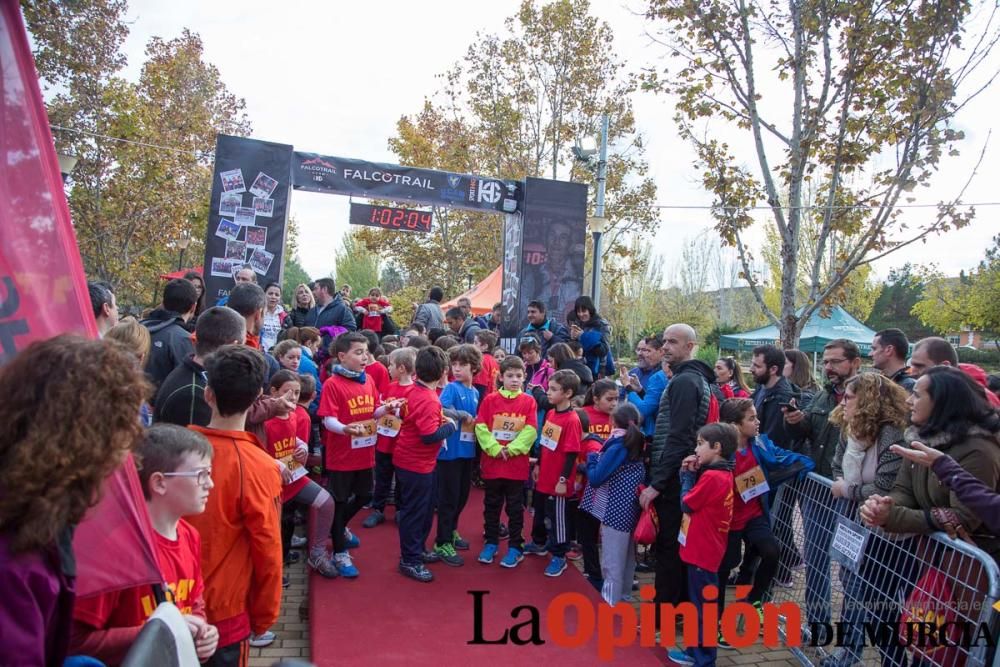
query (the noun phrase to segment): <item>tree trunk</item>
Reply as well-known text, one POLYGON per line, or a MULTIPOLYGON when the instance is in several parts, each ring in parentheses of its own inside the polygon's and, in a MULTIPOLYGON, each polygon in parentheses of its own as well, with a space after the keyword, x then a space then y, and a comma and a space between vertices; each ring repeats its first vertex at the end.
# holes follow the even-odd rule
MULTIPOLYGON (((798 256, 796 244, 789 242, 787 236, 794 236, 790 233, 783 236, 781 255, 782 259, 781 297, 780 312, 780 337, 782 349, 792 349, 797 347, 799 340, 798 318, 796 314, 796 278, 798 274, 798 256)), ((793 218, 789 223, 795 222, 793 218)))

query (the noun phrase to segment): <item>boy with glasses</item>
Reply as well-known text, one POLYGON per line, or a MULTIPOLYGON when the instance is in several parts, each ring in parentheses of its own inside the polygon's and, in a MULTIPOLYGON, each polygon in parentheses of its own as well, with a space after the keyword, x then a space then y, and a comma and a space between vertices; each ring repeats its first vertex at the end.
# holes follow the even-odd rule
MULTIPOLYGON (((158 562, 166 587, 165 598, 176 605, 188 623, 199 659, 205 661, 214 654, 219 640, 218 629, 205 620, 204 585, 200 563, 201 543, 199 532, 180 517, 203 513, 212 487, 212 447, 205 438, 194 432, 175 425, 158 424, 148 430, 136 449, 140 479, 153 529, 158 562)), ((120 663, 157 605, 152 586, 142 586, 78 599, 75 604, 71 645, 74 653, 89 655, 111 665, 120 663)))

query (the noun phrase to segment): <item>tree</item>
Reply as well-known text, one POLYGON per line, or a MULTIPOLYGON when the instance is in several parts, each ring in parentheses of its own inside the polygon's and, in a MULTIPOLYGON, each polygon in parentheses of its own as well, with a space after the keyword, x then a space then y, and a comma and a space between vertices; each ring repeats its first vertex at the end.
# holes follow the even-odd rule
POLYGON ((987 250, 985 259, 974 269, 968 273, 962 272, 958 278, 946 278, 938 272, 931 272, 926 284, 923 298, 914 305, 913 311, 923 323, 942 333, 950 333, 969 328, 983 332, 988 337, 1000 340, 1000 303, 996 297, 1000 292, 1000 234, 994 238, 994 245, 987 250))
POLYGON ((361 239, 359 231, 354 228, 342 237, 341 248, 336 251, 334 256, 335 264, 335 280, 338 287, 348 283, 352 288, 352 294, 357 298, 362 298, 374 287, 379 286, 380 264, 377 254, 367 248, 361 239))
MULTIPOLYGON (((651 233, 657 220, 654 182, 647 176, 643 142, 636 130, 630 100, 635 85, 615 51, 611 28, 591 15, 588 0, 556 0, 541 7, 531 0, 523 1, 516 15, 507 19, 502 34, 478 35, 463 59, 445 74, 443 91, 416 115, 401 119, 390 145, 401 163, 516 179, 533 176, 595 183, 596 173, 573 159, 570 150, 575 140, 598 133, 602 113, 610 114, 609 155, 606 202, 609 230, 605 237, 605 252, 610 259, 628 254, 630 233, 651 233)), ((502 224, 496 216, 453 210, 437 211, 435 230, 429 235, 391 235, 365 229, 366 244, 393 260, 415 281, 424 285, 441 284, 449 295, 461 291, 469 271, 479 281, 499 265, 502 251, 502 224)), ((612 286, 622 273, 638 268, 628 263, 610 261, 604 282, 612 286)))
POLYGON ((903 217, 898 205, 918 186, 927 187, 943 153, 953 153, 962 133, 950 127, 954 115, 985 86, 973 79, 998 39, 993 8, 981 33, 968 35, 971 3, 963 0, 889 0, 879 3, 802 0, 650 0, 648 17, 660 23, 680 67, 666 76, 651 70, 644 80, 648 88, 677 95, 676 119, 681 134, 694 146, 704 186, 712 193, 716 228, 725 242, 738 249, 746 278, 764 314, 780 328, 783 345, 793 348, 807 319, 818 309, 841 298, 850 274, 905 245, 968 224, 974 211, 960 209, 961 192, 951 201, 941 203, 934 219, 920 226, 903 217), (746 244, 746 230, 756 222, 751 211, 762 201, 780 236, 781 286, 778 308, 767 306, 762 286, 751 269, 754 259, 746 244), (819 228, 812 264, 807 264, 808 289, 803 299, 799 291, 802 229, 811 216, 819 228), (752 146, 746 154, 720 138, 720 123, 738 131, 752 146), (821 265, 834 235, 855 239, 834 248, 834 265, 824 278, 821 265), (816 192, 815 207, 805 194, 810 183, 816 192))
POLYGON ((891 328, 897 328, 905 332, 910 339, 914 340, 935 335, 936 331, 924 325, 913 313, 914 305, 923 298, 924 285, 920 277, 915 274, 913 267, 909 263, 900 267, 892 269, 879 295, 865 324, 876 331, 891 328))
POLYGON ((297 256, 291 256, 285 263, 283 276, 282 295, 283 303, 294 309, 297 304, 295 298, 295 290, 299 284, 308 284, 313 280, 301 265, 297 256))
POLYGON ((119 48, 128 32, 122 17, 126 3, 107 0, 84 0, 72 3, 24 3, 24 9, 45 91, 50 122, 56 127, 56 147, 79 157, 72 178, 69 201, 83 264, 88 274, 110 282, 123 302, 138 302, 161 273, 174 269, 178 240, 192 238, 188 253, 197 257, 203 250, 211 182, 211 156, 216 133, 243 134, 249 132, 242 101, 228 93, 215 67, 204 62, 200 37, 186 30, 175 40, 150 39, 139 79, 134 84, 117 76, 126 61, 119 48))

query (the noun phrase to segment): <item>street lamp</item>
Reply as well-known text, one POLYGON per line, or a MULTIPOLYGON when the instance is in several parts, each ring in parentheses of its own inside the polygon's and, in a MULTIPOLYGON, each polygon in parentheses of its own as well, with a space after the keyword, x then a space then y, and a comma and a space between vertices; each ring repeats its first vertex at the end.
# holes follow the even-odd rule
POLYGON ((75 167, 78 161, 77 157, 66 153, 58 152, 57 157, 62 178, 64 184, 66 184, 70 175, 75 167))
MULTIPOLYGON (((599 156, 597 162, 597 173, 596 177, 597 189, 595 207, 595 215, 588 219, 588 228, 593 236, 593 253, 591 295, 596 308, 600 311, 600 284, 602 257, 601 239, 608 226, 605 216, 605 190, 607 174, 607 150, 609 127, 609 115, 605 113, 602 117, 602 125, 599 156)), ((594 156, 597 152, 596 143, 592 137, 586 137, 576 143, 572 150, 575 157, 582 162, 592 165, 594 156)))
POLYGON ((180 271, 183 267, 184 255, 191 242, 191 238, 188 236, 184 236, 178 242, 177 240, 177 245, 180 249, 178 262, 177 271, 180 271))
POLYGON ((468 284, 467 291, 471 291, 473 283, 473 277, 474 277, 472 272, 467 273, 467 278, 468 284))

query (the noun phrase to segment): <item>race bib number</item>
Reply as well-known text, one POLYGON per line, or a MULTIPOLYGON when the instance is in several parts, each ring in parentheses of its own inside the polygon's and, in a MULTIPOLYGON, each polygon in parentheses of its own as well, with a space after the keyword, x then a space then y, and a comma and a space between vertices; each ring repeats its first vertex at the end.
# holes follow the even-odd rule
POLYGON ((753 499, 770 491, 770 489, 763 472, 759 465, 739 475, 735 479, 736 488, 745 504, 748 503, 753 499))
POLYGON ((517 417, 498 415, 493 420, 492 430, 495 440, 509 442, 515 439, 519 431, 523 429, 525 425, 525 417, 517 417))
POLYGON ((460 439, 461 442, 475 442, 475 436, 474 432, 475 426, 475 422, 461 422, 460 439))
POLYGON ((551 451, 555 451, 557 448, 559 440, 561 435, 562 427, 547 421, 543 427, 541 432, 540 443, 542 446, 551 451))
POLYGON ((686 513, 682 515, 682 520, 678 536, 679 545, 686 546, 686 541, 691 519, 691 515, 686 513))
POLYGON ((400 418, 388 412, 380 418, 378 422, 376 431, 378 435, 389 437, 395 437, 399 434, 402 422, 400 418))
POLYGON ((280 459, 286 466, 291 473, 291 479, 289 484, 298 480, 305 476, 308 472, 307 468, 294 459, 293 455, 288 455, 280 459))
POLYGON ((377 439, 376 430, 377 428, 374 419, 355 423, 354 426, 360 426, 364 429, 363 433, 359 435, 355 435, 351 437, 351 445, 352 449, 356 449, 374 446, 377 439))

